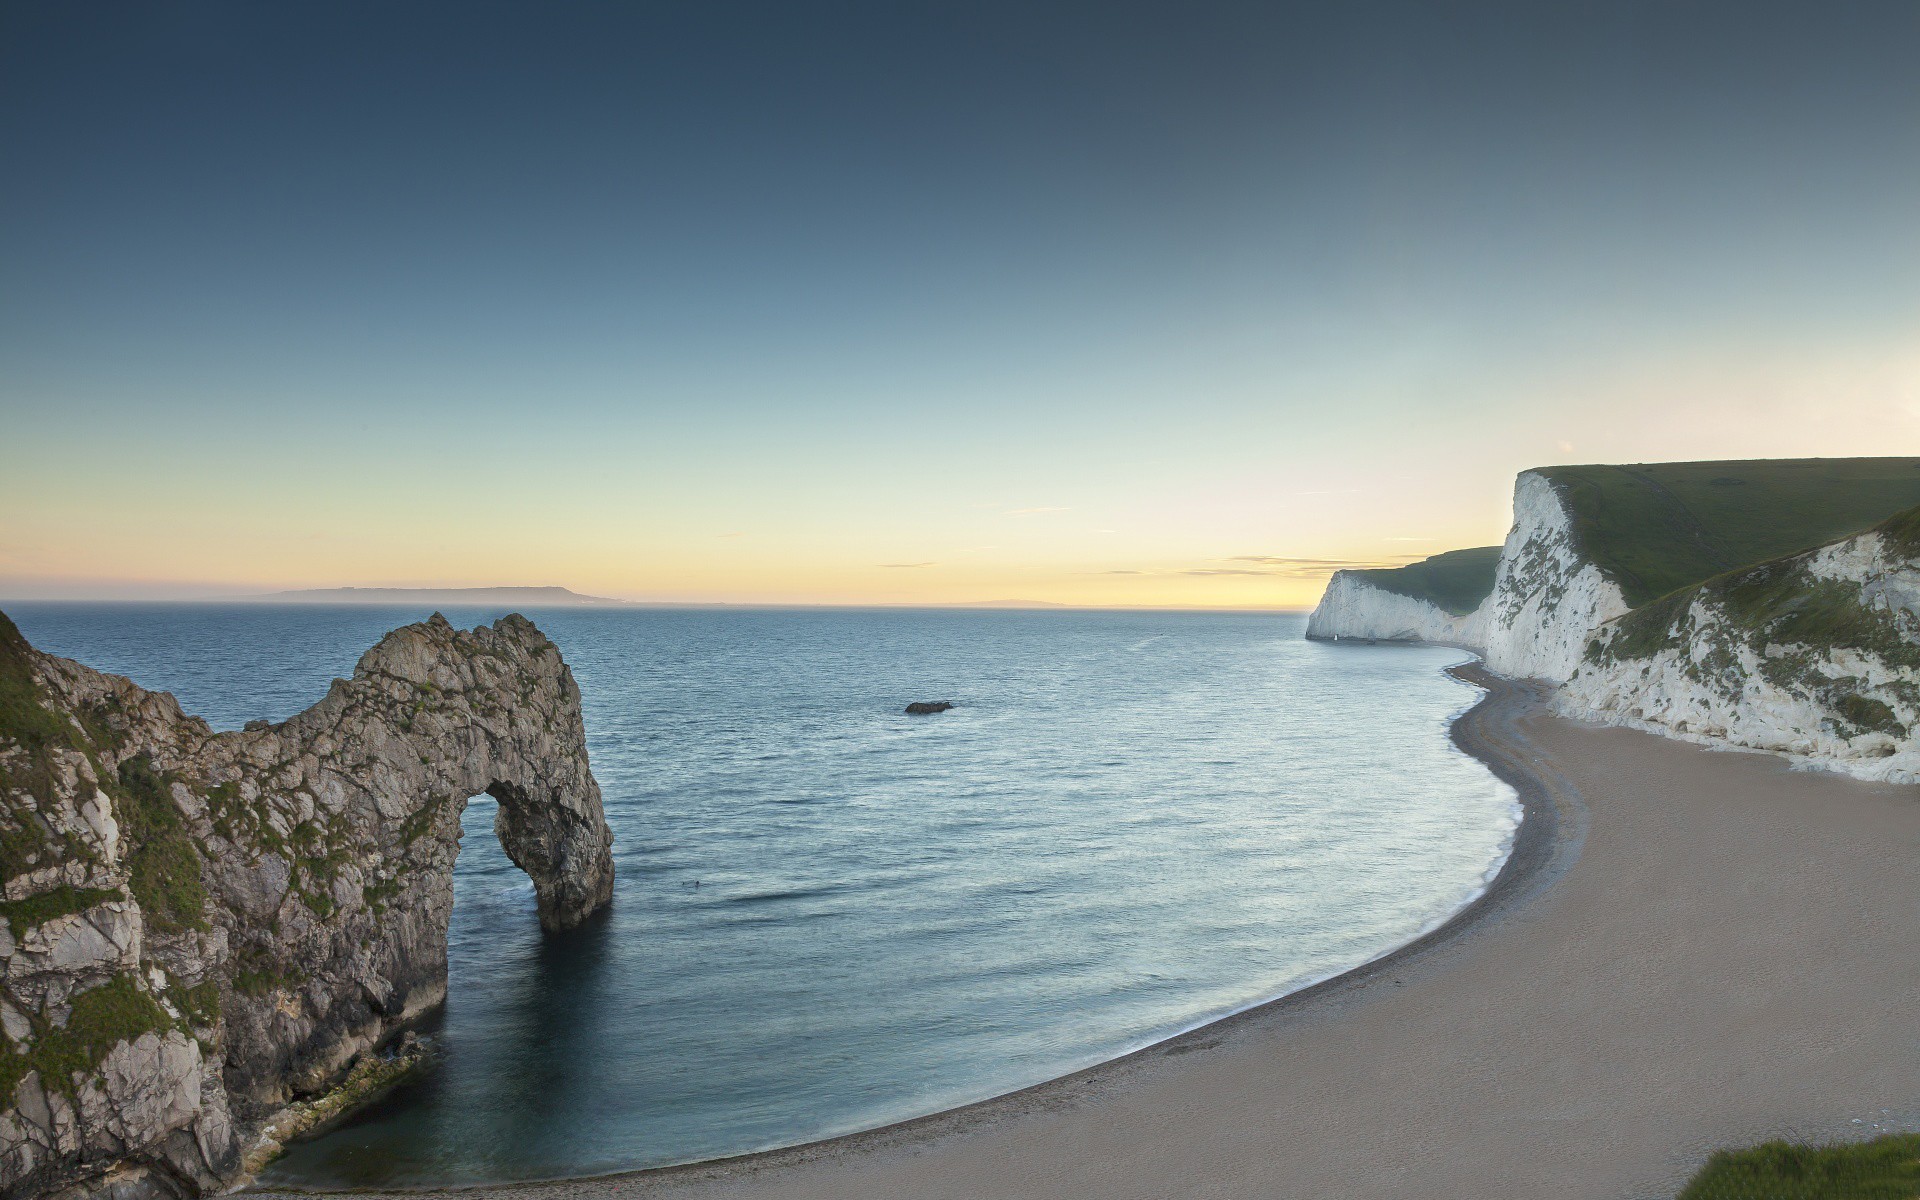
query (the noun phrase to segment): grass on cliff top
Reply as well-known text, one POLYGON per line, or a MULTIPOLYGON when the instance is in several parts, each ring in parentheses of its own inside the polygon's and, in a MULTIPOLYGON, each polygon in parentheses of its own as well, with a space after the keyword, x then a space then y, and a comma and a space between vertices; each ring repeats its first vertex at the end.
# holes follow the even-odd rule
MULTIPOLYGON (((126 851, 130 888, 151 927, 164 931, 207 928, 200 856, 170 792, 172 777, 156 769, 148 756, 139 755, 108 770, 99 753, 106 748, 95 744, 38 688, 31 675, 28 643, 4 613, 0 613, 0 739, 15 741, 26 750, 25 760, 0 773, 0 881, 63 857, 85 857, 86 847, 69 836, 60 836, 57 844, 30 805, 20 809, 7 793, 22 792, 45 800, 55 785, 48 758, 56 748, 88 753, 128 843, 126 851)), ((44 896, 23 898, 6 907, 9 922, 62 914, 80 899, 57 890, 44 896)))
POLYGON ((1428 601, 1457 616, 1472 612, 1492 591, 1501 545, 1446 552, 1404 567, 1360 570, 1353 572, 1375 587, 1398 594, 1428 601))
POLYGON ((1749 1149, 1716 1153, 1680 1194, 1678 1200, 1913 1200, 1920 1195, 1920 1134, 1892 1135, 1864 1143, 1819 1148, 1775 1141, 1749 1149))
POLYGON ((1743 460, 1650 464, 1559 466, 1539 469, 1566 497, 1580 549, 1619 584, 1629 604, 1636 606, 1743 565, 1804 551, 1866 529, 1920 503, 1920 458, 1864 458, 1858 459, 1743 460))
POLYGON ((10 743, 19 748, 0 769, 0 884, 30 870, 38 857, 51 849, 55 835, 37 815, 11 798, 16 793, 44 796, 52 786, 53 776, 49 764, 54 749, 64 748, 86 749, 76 730, 55 709, 48 707, 31 673, 28 644, 10 620, 0 612, 0 746, 10 743))
MULTIPOLYGON (((1860 585, 1849 580, 1815 579, 1795 554, 1745 566, 1669 593, 1622 616, 1614 623, 1612 636, 1589 644, 1588 657, 1598 661, 1643 659, 1665 650, 1674 638, 1674 628, 1701 594, 1716 602, 1743 639, 1756 651, 1769 646, 1801 645, 1826 656, 1842 648, 1870 654, 1895 667, 1920 667, 1920 645, 1914 645, 1891 614, 1864 603, 1860 585)), ((1890 517, 1876 527, 1896 549, 1910 554, 1920 547, 1920 506, 1890 517)), ((1855 721, 1872 728, 1873 721, 1855 721)))
POLYGON ((10 619, 0 612, 0 737, 17 740, 30 749, 38 749, 47 745, 66 746, 75 744, 76 736, 70 725, 58 714, 44 705, 39 689, 32 679, 28 659, 29 645, 10 619))

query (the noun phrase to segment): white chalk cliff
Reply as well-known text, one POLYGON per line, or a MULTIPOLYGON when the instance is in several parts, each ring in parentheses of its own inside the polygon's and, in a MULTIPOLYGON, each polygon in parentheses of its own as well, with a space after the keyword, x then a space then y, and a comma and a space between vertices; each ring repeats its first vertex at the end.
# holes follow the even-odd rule
POLYGON ((1514 507, 1515 519, 1500 556, 1492 591, 1475 611, 1457 617, 1429 601, 1388 590, 1355 571, 1337 571, 1308 623, 1308 638, 1431 642, 1461 646, 1483 654, 1490 668, 1502 674, 1560 682, 1572 673, 1595 626, 1629 610, 1621 590, 1576 550, 1571 517, 1556 487, 1543 475, 1529 470, 1517 477, 1514 507))
POLYGON ((1374 584, 1356 571, 1337 572, 1310 618, 1306 636, 1317 639, 1358 638, 1380 641, 1422 642, 1480 648, 1480 612, 1457 617, 1427 600, 1394 592, 1374 584))
POLYGON ((1887 782, 1920 784, 1920 747, 1912 733, 1920 724, 1920 565, 1880 532, 1870 532, 1793 558, 1759 565, 1651 605, 1598 631, 1592 653, 1553 697, 1553 708, 1565 716, 1648 730, 1699 744, 1782 753, 1801 764, 1887 782), (1837 646, 1830 635, 1836 627, 1850 634, 1837 646))
POLYGON ((1920 783, 1920 755, 1912 731, 1920 727, 1920 571, 1905 539, 1879 532, 1864 533, 1798 556, 1756 565, 1632 610, 1620 586, 1583 553, 1563 494, 1545 474, 1528 470, 1517 477, 1513 525, 1498 560, 1492 590, 1474 612, 1457 616, 1428 601, 1389 590, 1356 571, 1337 572, 1308 623, 1307 637, 1437 643, 1473 649, 1499 674, 1556 684, 1551 703, 1564 716, 1648 730, 1708 745, 1779 752, 1801 763, 1871 779, 1920 783), (1810 627, 1800 616, 1815 596, 1825 624, 1810 627))
POLYGON ((1515 490, 1515 520, 1500 557, 1493 589, 1478 614, 1485 632, 1480 648, 1490 669, 1504 675, 1562 682, 1577 668, 1592 632, 1600 623, 1628 612, 1629 606, 1619 587, 1579 552, 1572 530, 1572 517, 1556 487, 1543 475, 1529 470, 1518 477, 1515 490))

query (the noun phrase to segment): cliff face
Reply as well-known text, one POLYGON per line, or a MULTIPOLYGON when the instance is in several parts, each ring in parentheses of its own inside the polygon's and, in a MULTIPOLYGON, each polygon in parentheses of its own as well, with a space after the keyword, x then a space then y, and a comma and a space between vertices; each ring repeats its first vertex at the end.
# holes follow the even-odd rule
POLYGON ((1424 642, 1477 648, 1482 644, 1480 612, 1457 617, 1426 599, 1397 593, 1371 583, 1357 571, 1340 571, 1333 576, 1319 604, 1309 618, 1307 636, 1317 640, 1352 638, 1381 641, 1424 642))
MULTIPOLYGON (((1920 508, 1897 514, 1875 529, 1813 550, 1772 558, 1652 597, 1644 577, 1699 579, 1731 553, 1729 530, 1758 545, 1766 539, 1725 518, 1705 525, 1646 468, 1577 468, 1562 482, 1546 471, 1521 473, 1515 488, 1514 523, 1498 559, 1491 591, 1475 612, 1462 616, 1370 583, 1365 572, 1340 572, 1308 623, 1308 636, 1428 641, 1477 649, 1495 672, 1559 684, 1553 703, 1566 716, 1643 728, 1692 741, 1771 751, 1866 778, 1920 783, 1920 752, 1912 735, 1920 717, 1920 508), (1608 508, 1593 479, 1613 484, 1606 471, 1645 484, 1608 508), (1607 536, 1607 568, 1593 554, 1597 527, 1607 536), (1632 581, 1646 603, 1633 607, 1621 580, 1632 581), (1569 489, 1587 487, 1588 501, 1576 511, 1569 489)), ((1791 517, 1795 496, 1846 521, 1860 511, 1844 470, 1810 463, 1693 464, 1712 487, 1744 500, 1746 479, 1718 472, 1807 471, 1815 482, 1799 494, 1784 486, 1752 497, 1791 517)), ((1920 467, 1914 460, 1888 460, 1880 474, 1920 467)), ((1839 465, 1864 475, 1877 459, 1839 465)), ((1896 474, 1898 496, 1915 485, 1896 474)))
POLYGON ((1482 607, 1483 649, 1489 668, 1507 676, 1564 681, 1578 665, 1591 631, 1605 620, 1623 614, 1629 608, 1619 587, 1581 553, 1573 533, 1573 519, 1562 497, 1547 476, 1529 470, 1516 479, 1513 524, 1498 565, 1493 592, 1482 607))
POLYGON ((1491 593, 1470 613, 1457 616, 1426 600, 1395 593, 1370 581, 1366 572, 1337 572, 1309 621, 1307 637, 1433 642, 1462 646, 1484 654, 1490 668, 1506 675, 1562 681, 1578 666, 1588 636, 1599 623, 1628 610, 1619 588, 1577 551, 1571 515, 1550 480, 1531 470, 1517 477, 1513 525, 1498 559, 1491 593))
POLYGON ((1811 552, 1750 567, 1682 591, 1601 627, 1592 638, 1581 665, 1553 699, 1556 710, 1578 718, 1641 728, 1695 742, 1777 752, 1806 763, 1864 778, 1901 783, 1920 783, 1920 748, 1912 733, 1920 723, 1920 509, 1876 530, 1811 552))
POLYGON ((226 1185, 239 1172, 245 1135, 288 1100, 325 1089, 402 1024, 444 999, 452 869, 464 804, 482 791, 499 800, 496 829, 509 856, 533 878, 542 925, 561 931, 606 904, 612 889, 611 838, 588 764, 577 688, 556 647, 520 616, 464 633, 437 617, 387 635, 318 704, 283 723, 217 735, 165 695, 34 650, 0 617, 0 849, 6 925, 0 943, 0 1190, 15 1195, 191 1196, 226 1185))

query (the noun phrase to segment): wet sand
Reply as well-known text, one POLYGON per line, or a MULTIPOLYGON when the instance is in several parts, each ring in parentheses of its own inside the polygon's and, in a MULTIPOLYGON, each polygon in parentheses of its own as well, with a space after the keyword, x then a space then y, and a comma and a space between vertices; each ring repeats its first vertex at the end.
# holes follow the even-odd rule
POLYGON ((1456 740, 1519 788, 1528 811, 1510 863, 1486 895, 1444 928, 1376 964, 1106 1065, 984 1103, 852 1137, 716 1163, 556 1183, 476 1189, 490 1200, 658 1196, 679 1198, 1024 1197, 1632 1198, 1669 1196, 1713 1148, 1787 1136, 1825 1141, 1920 1127, 1920 790, 1791 771, 1773 756, 1718 753, 1628 730, 1590 728, 1545 715, 1529 689, 1464 670, 1492 692, 1454 727, 1456 740))

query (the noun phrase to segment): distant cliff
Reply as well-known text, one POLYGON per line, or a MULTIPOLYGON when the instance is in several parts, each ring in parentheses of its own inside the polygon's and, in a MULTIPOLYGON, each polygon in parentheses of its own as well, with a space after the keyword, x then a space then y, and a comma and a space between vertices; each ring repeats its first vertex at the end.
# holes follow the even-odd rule
POLYGON ((1341 572, 1334 577, 1307 627, 1309 637, 1439 642, 1477 649, 1494 671, 1563 685, 1555 702, 1566 712, 1712 742, 1765 748, 1874 778, 1906 778, 1914 768, 1896 743, 1912 724, 1902 646, 1912 649, 1915 630, 1897 521, 1870 535, 1861 531, 1920 501, 1920 459, 1794 460, 1548 468, 1521 473, 1516 482, 1513 526, 1491 569, 1477 579, 1485 598, 1462 612, 1470 552, 1455 552, 1451 592, 1441 592, 1428 579, 1445 556, 1395 571, 1341 572), (1787 617, 1806 606, 1824 606, 1849 587, 1861 597, 1854 608, 1879 616, 1825 631, 1787 617), (1736 578, 1772 580, 1768 612, 1736 578), (1732 650, 1737 625, 1751 662, 1732 650), (1880 639, 1855 646, 1851 630, 1880 639), (1789 663, 1801 669, 1798 685, 1789 685, 1789 663))
POLYGON ((1401 569, 1344 570, 1336 573, 1308 623, 1307 637, 1321 639, 1348 637, 1390 641, 1418 641, 1477 647, 1482 640, 1479 608, 1493 586, 1501 547, 1486 547, 1445 553, 1401 569))
POLYGON ((556 647, 520 616, 463 633, 439 617, 389 633, 318 704, 282 723, 222 734, 183 714, 172 697, 35 650, 0 616, 0 916, 0 1191, 10 1196, 190 1197, 224 1187, 240 1173, 248 1136, 288 1101, 326 1091, 399 1026, 444 999, 451 876, 465 802, 484 791, 499 800, 496 828, 508 855, 533 878, 541 923, 557 931, 582 921, 611 897, 611 839, 588 763, 577 688, 556 647))

